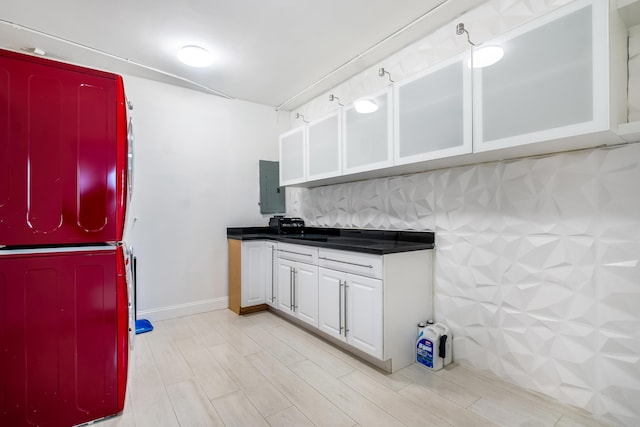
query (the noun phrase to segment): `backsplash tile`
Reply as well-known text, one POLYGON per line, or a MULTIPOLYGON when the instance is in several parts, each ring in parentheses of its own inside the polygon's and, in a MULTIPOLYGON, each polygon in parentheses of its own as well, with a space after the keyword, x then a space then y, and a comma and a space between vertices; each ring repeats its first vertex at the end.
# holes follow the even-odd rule
POLYGON ((291 199, 289 207, 300 214, 309 225, 389 229, 436 230, 434 317, 447 323, 454 333, 454 359, 461 363, 490 371, 514 383, 547 394, 624 425, 637 425, 640 421, 640 301, 640 144, 626 145, 432 171, 410 175, 307 189, 295 189, 299 194, 291 199))

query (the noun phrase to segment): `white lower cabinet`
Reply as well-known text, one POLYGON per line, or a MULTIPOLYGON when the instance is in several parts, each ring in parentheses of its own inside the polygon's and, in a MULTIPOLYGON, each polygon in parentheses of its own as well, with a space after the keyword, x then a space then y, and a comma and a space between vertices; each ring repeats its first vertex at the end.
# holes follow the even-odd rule
POLYGON ((277 293, 278 297, 277 302, 277 308, 285 312, 294 313, 293 298, 294 294, 293 287, 294 280, 293 277, 295 265, 295 262, 287 260, 279 259, 277 263, 277 293))
POLYGON ((254 306, 265 303, 265 252, 265 241, 249 241, 242 243, 241 272, 242 276, 241 293, 241 307, 247 307, 254 306))
POLYGON ((356 348, 379 359, 383 358, 383 316, 383 292, 381 280, 324 268, 319 268, 318 311, 319 329, 324 332, 351 345, 356 348))
POLYGON ((295 268, 293 277, 294 279, 294 309, 298 318, 313 326, 318 327, 318 267, 314 265, 299 263, 295 268))
POLYGON ((423 250, 381 255, 375 255, 349 251, 319 248, 313 246, 278 243, 276 276, 277 284, 277 310, 299 321, 311 331, 315 331, 337 344, 389 372, 402 369, 415 361, 416 324, 433 317, 432 284, 432 250, 423 250))
POLYGON ((278 258, 277 265, 277 291, 278 299, 277 308, 317 328, 318 326, 318 269, 317 265, 305 263, 284 258, 278 258))
POLYGON ((381 360, 383 356, 383 295, 382 280, 347 274, 345 288, 346 321, 345 326, 345 331, 347 338, 347 343, 381 360))
POLYGON ((344 302, 344 283, 346 274, 341 272, 324 268, 319 268, 319 280, 318 295, 319 311, 318 317, 320 330, 340 340, 346 341, 344 323, 346 318, 344 302))

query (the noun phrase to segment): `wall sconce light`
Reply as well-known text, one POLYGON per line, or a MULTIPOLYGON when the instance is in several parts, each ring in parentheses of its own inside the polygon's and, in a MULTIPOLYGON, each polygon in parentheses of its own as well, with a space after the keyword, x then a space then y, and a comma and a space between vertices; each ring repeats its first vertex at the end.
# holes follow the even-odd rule
POLYGON ((473 51, 473 62, 469 61, 469 66, 475 68, 482 68, 487 67, 496 63, 501 60, 504 55, 504 51, 501 47, 497 46, 483 46, 473 51))
POLYGON ((387 76, 388 74, 389 82, 393 83, 395 81, 391 79, 391 76, 389 72, 383 68, 379 68, 378 73, 378 74, 380 77, 384 77, 386 73, 387 76))
POLYGON ((464 23, 458 23, 456 27, 456 34, 459 35, 466 33, 467 37, 467 40, 470 45, 475 46, 475 42, 474 44, 470 39, 470 35, 469 33, 465 28, 464 23))
POLYGON ((379 107, 377 103, 373 99, 369 98, 361 98, 354 101, 354 107, 356 112, 364 114, 371 113, 377 111, 379 107))
POLYGON ((305 118, 304 116, 298 113, 297 112, 295 118, 298 119, 303 119, 301 120, 305 123, 309 123, 305 118))
POLYGON ((329 95, 329 100, 330 102, 337 101, 338 105, 340 106, 344 106, 344 104, 340 103, 340 99, 332 94, 329 95))
MULTIPOLYGON (((504 51, 502 47, 498 46, 486 45, 488 46, 482 46, 476 49, 472 49, 472 56, 469 60, 468 65, 471 68, 483 68, 494 64, 501 60, 504 55, 504 51)), ((468 42, 473 48, 477 45, 471 41, 469 33, 464 27, 464 23, 458 23, 456 27, 456 34, 461 35, 466 33, 468 42)))

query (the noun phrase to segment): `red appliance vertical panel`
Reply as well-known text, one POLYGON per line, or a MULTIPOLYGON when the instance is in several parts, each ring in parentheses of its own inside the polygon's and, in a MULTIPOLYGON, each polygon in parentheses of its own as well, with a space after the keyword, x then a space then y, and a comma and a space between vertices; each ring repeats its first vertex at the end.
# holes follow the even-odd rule
POLYGON ((113 365, 114 355, 107 352, 108 348, 104 348, 108 341, 96 346, 92 339, 93 335, 108 336, 108 316, 105 304, 106 300, 114 297, 105 294, 109 292, 104 285, 104 271, 100 266, 90 265, 78 267, 75 272, 75 304, 76 318, 86 319, 86 322, 76 324, 75 334, 77 359, 74 389, 75 387, 76 406, 78 410, 90 412, 96 410, 101 401, 101 397, 108 393, 108 388, 103 375, 94 376, 97 367, 104 369, 109 369, 109 357, 113 365), (93 282, 94 286, 88 287, 82 284, 93 282))
MULTIPOLYGON (((10 90, 10 82, 7 70, 0 68, 0 141, 9 141, 9 122, 11 118, 9 114, 10 90)), ((9 180, 10 170, 9 165, 10 161, 9 150, 9 145, 0 143, 0 219, 2 216, 2 209, 7 203, 9 195, 9 180)))
POLYGON ((121 245, 117 249, 116 263, 117 261, 117 309, 117 379, 117 408, 118 412, 122 411, 124 407, 128 374, 129 336, 129 318, 128 307, 129 301, 127 277, 125 262, 125 254, 121 245))
POLYGON ((59 80, 42 75, 31 75, 28 82, 27 162, 28 173, 27 192, 27 223, 32 232, 45 234, 53 232, 61 227, 63 218, 62 203, 63 194, 62 157, 65 152, 64 139, 62 132, 62 87, 59 80))
POLYGON ((115 178, 113 171, 109 171, 108 162, 111 153, 115 148, 109 137, 109 122, 104 119, 109 117, 109 103, 105 87, 82 84, 77 89, 78 116, 77 125, 77 144, 78 158, 77 173, 78 203, 77 222, 79 227, 88 232, 97 232, 103 229, 109 222, 108 214, 109 208, 108 192, 112 192, 115 188, 115 178))
POLYGON ((6 312, 5 305, 7 300, 6 287, 7 280, 6 275, 1 269, 0 272, 0 384, 6 384, 3 386, 0 385, 0 425, 3 425, 3 414, 7 414, 9 405, 7 391, 8 393, 8 388, 6 385, 8 382, 8 374, 9 364, 6 356, 8 347, 7 344, 10 338, 7 332, 6 321, 7 314, 6 312))
POLYGON ((25 271, 23 294, 25 308, 22 320, 25 338, 24 358, 26 375, 24 392, 26 397, 25 408, 27 421, 34 426, 49 425, 55 420, 59 403, 58 370, 59 362, 58 339, 61 325, 58 321, 58 313, 60 309, 59 298, 60 277, 55 269, 40 266, 25 271))
POLYGON ((122 240, 126 191, 126 113, 121 78, 116 75, 0 50, 0 75, 5 74, 9 84, 4 87, 0 76, 0 100, 8 99, 8 125, 0 129, 0 153, 7 153, 0 162, 9 164, 0 174, 8 173, 7 178, 0 178, 0 197, 2 197, 3 179, 9 182, 5 205, 0 198, 0 245, 23 246, 96 243, 122 240))
POLYGON ((126 337, 126 310, 121 322, 119 285, 115 282, 120 268, 119 253, 114 247, 103 250, 49 254, 0 255, 0 293, 4 287, 4 298, 0 303, 0 327, 2 333, 0 377, 0 426, 15 426, 34 425, 56 427, 68 426, 86 422, 114 414, 122 410, 119 401, 126 385, 126 374, 122 385, 120 373, 127 368, 118 365, 122 360, 122 348, 128 344, 120 341, 123 333, 126 337), (124 320, 125 331, 119 330, 124 320))

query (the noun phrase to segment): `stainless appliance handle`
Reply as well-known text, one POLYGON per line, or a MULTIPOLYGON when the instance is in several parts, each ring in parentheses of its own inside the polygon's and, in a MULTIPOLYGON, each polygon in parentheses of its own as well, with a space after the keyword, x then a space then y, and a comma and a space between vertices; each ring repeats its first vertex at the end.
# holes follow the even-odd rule
POLYGON ((312 257, 313 255, 311 254, 301 253, 293 251, 290 251, 282 249, 277 249, 278 251, 293 254, 307 256, 312 257))
POLYGON ((324 257, 319 257, 319 259, 329 261, 341 263, 351 265, 363 267, 373 269, 371 268, 375 268, 371 265, 367 265, 358 263, 349 262, 341 260, 324 257))

